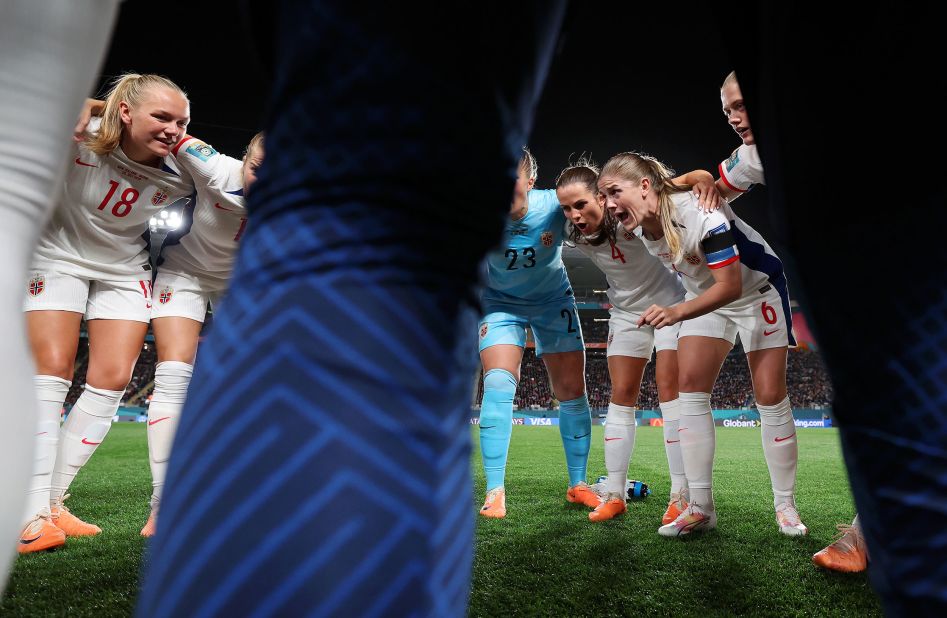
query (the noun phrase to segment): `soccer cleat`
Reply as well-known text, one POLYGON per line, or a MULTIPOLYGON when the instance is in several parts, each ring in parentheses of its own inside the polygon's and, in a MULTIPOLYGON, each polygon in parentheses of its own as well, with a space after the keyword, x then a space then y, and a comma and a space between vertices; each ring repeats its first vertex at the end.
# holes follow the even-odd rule
POLYGON ((148 519, 146 523, 140 532, 140 535, 144 537, 152 537, 155 533, 156 529, 157 509, 152 508, 148 519))
POLYGON ((787 502, 780 505, 776 510, 776 516, 779 527, 781 533, 788 536, 799 536, 806 535, 808 531, 807 527, 803 524, 796 508, 791 502, 787 502))
POLYGON ((28 523, 21 533, 18 544, 18 554, 24 554, 50 550, 64 545, 66 541, 66 534, 49 520, 51 515, 47 512, 38 515, 28 523))
POLYGON ((623 514, 627 511, 627 507, 625 499, 614 496, 605 501, 600 503, 588 516, 590 520, 594 522, 605 521, 615 518, 619 515, 623 514))
POLYGON ((859 530, 854 526, 843 524, 837 526, 840 536, 832 543, 812 556, 812 561, 816 566, 835 571, 847 573, 855 573, 864 571, 867 567, 868 559, 867 548, 859 530))
POLYGON ((486 495, 484 504, 478 513, 482 516, 492 518, 504 518, 506 514, 505 495, 505 489, 501 486, 488 491, 486 495))
POLYGON ((596 508, 601 504, 602 500, 592 489, 588 484, 583 481, 576 484, 568 489, 566 497, 569 502, 574 503, 580 503, 590 508, 596 508))
POLYGON ((672 522, 687 508, 688 504, 686 497, 686 489, 679 493, 672 493, 666 510, 662 518, 662 525, 666 525, 672 522))
POLYGON ((101 533, 101 528, 96 525, 84 522, 73 514, 63 505, 63 501, 69 497, 68 494, 56 500, 51 508, 51 519, 52 523, 63 531, 67 537, 93 536, 101 533))
POLYGON ((661 536, 670 537, 684 536, 689 534, 708 531, 716 527, 717 516, 714 511, 706 512, 697 505, 691 503, 674 521, 666 525, 661 526, 658 531, 661 536))

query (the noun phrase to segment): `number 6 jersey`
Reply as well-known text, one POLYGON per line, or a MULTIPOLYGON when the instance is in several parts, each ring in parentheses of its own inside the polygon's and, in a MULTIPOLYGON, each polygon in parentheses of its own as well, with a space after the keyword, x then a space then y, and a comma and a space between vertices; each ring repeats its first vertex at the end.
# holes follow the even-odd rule
POLYGON ((48 270, 94 280, 133 281, 142 280, 144 272, 150 274, 148 243, 143 235, 147 232, 149 219, 176 199, 190 195, 194 189, 189 176, 181 172, 171 156, 166 157, 159 168, 150 167, 130 160, 118 146, 110 155, 99 156, 87 149, 83 143, 72 148, 60 200, 41 236, 33 260, 33 270, 48 270))

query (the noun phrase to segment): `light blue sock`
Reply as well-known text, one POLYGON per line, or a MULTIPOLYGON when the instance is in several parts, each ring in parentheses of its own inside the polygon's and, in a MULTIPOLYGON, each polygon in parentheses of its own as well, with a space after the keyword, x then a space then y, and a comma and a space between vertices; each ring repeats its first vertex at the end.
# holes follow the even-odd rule
POLYGON ((505 472, 512 428, 513 401, 518 382, 511 373, 502 369, 492 369, 484 375, 484 386, 479 427, 480 431, 480 444, 486 480, 486 489, 489 491, 504 484, 505 472))
POLYGON ((568 401, 561 401, 559 411, 559 426, 564 448, 571 487, 582 481, 586 481, 587 471, 587 463, 591 445, 591 415, 587 397, 584 393, 581 397, 568 401))

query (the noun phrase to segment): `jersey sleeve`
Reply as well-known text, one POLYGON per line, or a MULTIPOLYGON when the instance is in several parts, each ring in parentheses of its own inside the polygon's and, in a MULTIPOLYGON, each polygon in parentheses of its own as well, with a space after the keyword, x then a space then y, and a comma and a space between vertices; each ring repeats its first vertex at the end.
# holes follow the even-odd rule
POLYGON ((185 135, 171 151, 181 170, 186 173, 197 183, 209 184, 218 179, 221 174, 225 173, 226 167, 223 162, 227 157, 219 153, 210 145, 190 135, 185 135))
POLYGON ((749 145, 744 144, 735 149, 729 158, 719 164, 718 169, 720 177, 729 188, 739 192, 746 192, 756 184, 765 184, 762 164, 755 145, 749 145))
POLYGON ((739 260, 739 253, 733 233, 728 222, 718 211, 707 215, 704 221, 700 244, 706 258, 708 267, 712 269, 721 268, 739 260))

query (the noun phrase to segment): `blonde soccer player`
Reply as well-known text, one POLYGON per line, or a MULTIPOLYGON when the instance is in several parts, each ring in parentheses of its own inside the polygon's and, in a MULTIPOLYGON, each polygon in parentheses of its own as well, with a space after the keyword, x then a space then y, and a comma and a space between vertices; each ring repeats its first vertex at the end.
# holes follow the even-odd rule
POLYGON ((769 469, 778 529, 784 535, 795 536, 808 533, 795 507, 795 488, 798 453, 796 432, 786 388, 786 353, 792 339, 788 292, 781 264, 764 239, 734 215, 726 204, 714 212, 703 212, 692 193, 674 184, 670 170, 654 158, 630 152, 613 156, 604 166, 598 182, 607 204, 626 230, 641 227, 644 246, 681 277, 686 294, 683 304, 650 306, 638 321, 661 329, 682 322, 678 343, 680 419, 679 434, 691 503, 676 520, 658 529, 663 536, 679 536, 715 528, 717 519, 711 484, 716 437, 710 402, 713 384, 738 335, 747 357, 762 423, 763 451, 769 469))

